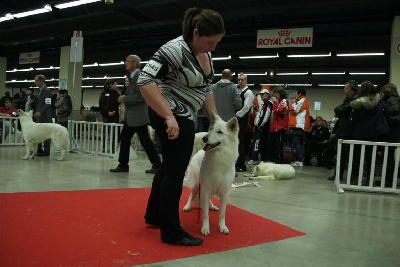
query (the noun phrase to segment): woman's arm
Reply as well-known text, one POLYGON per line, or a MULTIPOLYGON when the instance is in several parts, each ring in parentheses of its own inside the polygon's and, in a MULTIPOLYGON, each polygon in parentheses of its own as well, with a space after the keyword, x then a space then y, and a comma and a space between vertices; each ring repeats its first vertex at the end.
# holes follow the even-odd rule
POLYGON ((202 106, 206 116, 210 121, 211 115, 211 110, 213 110, 215 114, 218 114, 216 108, 214 99, 213 94, 207 94, 204 102, 202 106))
POLYGON ((166 130, 169 139, 176 139, 179 134, 179 126, 169 106, 161 94, 156 84, 151 83, 141 86, 140 90, 143 97, 147 103, 160 117, 164 118, 167 126, 167 130, 166 130))

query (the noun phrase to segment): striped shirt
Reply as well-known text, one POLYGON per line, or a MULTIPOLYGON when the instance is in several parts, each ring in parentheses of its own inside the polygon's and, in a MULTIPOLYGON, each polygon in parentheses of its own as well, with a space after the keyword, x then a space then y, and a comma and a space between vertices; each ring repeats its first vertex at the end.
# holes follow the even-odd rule
POLYGON ((211 54, 207 53, 210 63, 211 74, 206 77, 199 63, 190 48, 187 42, 181 36, 163 45, 150 59, 146 65, 142 70, 138 82, 139 87, 148 84, 156 83, 162 95, 169 105, 172 111, 175 116, 182 116, 194 121, 197 115, 197 111, 201 108, 205 100, 206 95, 212 94, 211 85, 214 75, 211 54))

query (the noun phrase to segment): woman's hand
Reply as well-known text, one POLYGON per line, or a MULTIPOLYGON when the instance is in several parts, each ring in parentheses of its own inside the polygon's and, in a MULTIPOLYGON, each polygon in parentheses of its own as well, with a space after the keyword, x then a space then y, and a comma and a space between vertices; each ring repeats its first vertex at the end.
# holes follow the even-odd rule
POLYGON ((165 122, 167 126, 167 130, 166 130, 168 137, 168 139, 176 139, 179 135, 179 126, 174 116, 173 116, 166 118, 165 122))

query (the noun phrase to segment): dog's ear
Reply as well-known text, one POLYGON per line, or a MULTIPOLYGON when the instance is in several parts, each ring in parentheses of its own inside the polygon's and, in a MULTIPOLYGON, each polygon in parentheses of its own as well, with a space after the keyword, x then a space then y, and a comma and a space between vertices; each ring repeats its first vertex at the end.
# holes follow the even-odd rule
POLYGON ((25 112, 21 109, 18 109, 18 111, 21 117, 22 116, 23 116, 25 112))
POLYGON ((238 121, 236 117, 232 117, 227 123, 227 127, 229 130, 234 132, 238 132, 239 128, 238 121))
POLYGON ((33 110, 31 110, 27 113, 32 117, 33 115, 33 110))

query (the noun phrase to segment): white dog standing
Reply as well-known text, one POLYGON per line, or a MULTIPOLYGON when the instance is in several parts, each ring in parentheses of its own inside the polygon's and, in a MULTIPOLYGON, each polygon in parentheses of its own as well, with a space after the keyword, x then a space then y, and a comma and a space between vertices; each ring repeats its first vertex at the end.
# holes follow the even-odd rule
POLYGON ((199 204, 202 210, 202 225, 201 232, 204 236, 210 234, 209 219, 209 209, 217 210, 219 209, 211 203, 210 196, 219 197, 220 202, 219 215, 219 229, 221 233, 228 234, 230 230, 226 227, 225 220, 225 215, 228 198, 228 193, 235 176, 235 163, 238 156, 238 133, 239 129, 237 120, 235 117, 226 122, 222 120, 219 116, 212 112, 211 119, 211 126, 209 132, 202 138, 205 144, 204 148, 196 153, 191 160, 187 169, 186 175, 191 193, 183 211, 190 211, 192 200, 199 204), (200 192, 200 201, 199 198, 199 190, 200 192))
POLYGON ((251 180, 259 179, 271 181, 275 180, 286 179, 290 179, 295 177, 295 169, 289 164, 262 163, 263 162, 253 168, 252 174, 246 174, 243 176, 247 177, 251 180))
POLYGON ((56 147, 60 149, 61 155, 56 160, 63 160, 68 153, 69 147, 69 136, 68 132, 66 128, 58 124, 52 123, 34 123, 32 117, 33 111, 25 112, 20 109, 20 120, 24 139, 26 143, 26 148, 27 154, 21 159, 26 159, 30 158, 33 159, 37 148, 37 144, 41 143, 48 139, 52 140, 56 147))

